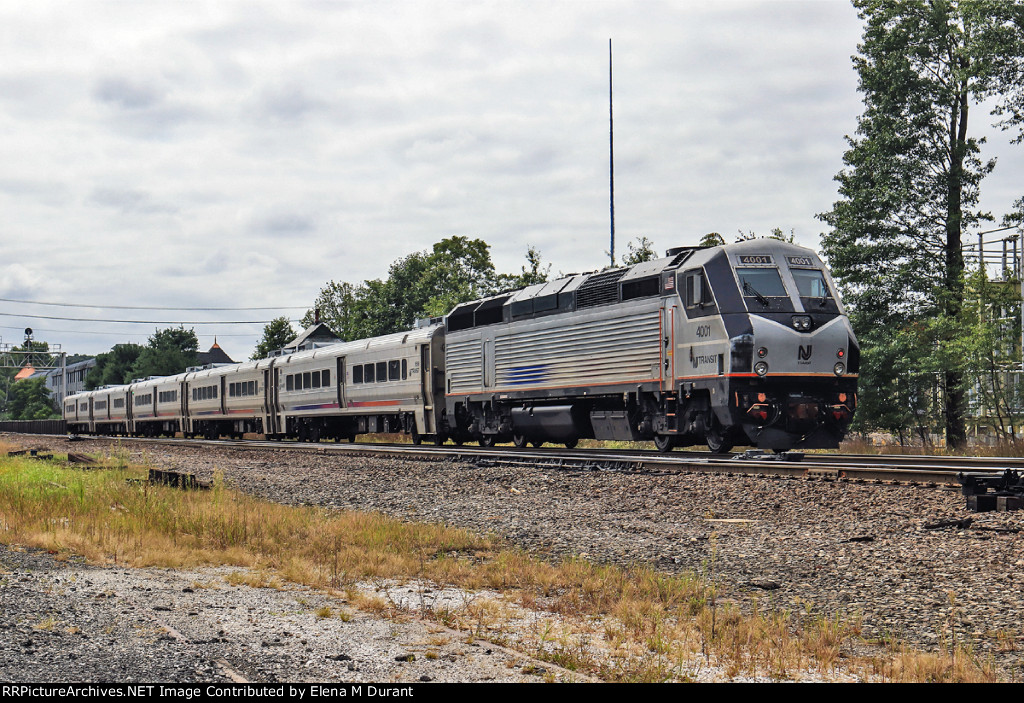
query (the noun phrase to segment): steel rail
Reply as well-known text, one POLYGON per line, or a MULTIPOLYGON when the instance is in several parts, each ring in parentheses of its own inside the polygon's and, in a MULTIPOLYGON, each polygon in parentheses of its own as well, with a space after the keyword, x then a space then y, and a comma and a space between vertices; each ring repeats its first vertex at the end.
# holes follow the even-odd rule
POLYGON ((956 485, 959 472, 991 472, 1014 468, 1024 469, 1024 460, 1015 458, 906 456, 898 455, 805 454, 800 461, 794 456, 746 453, 729 455, 682 451, 669 453, 640 450, 568 449, 553 447, 534 449, 507 447, 484 448, 475 446, 343 443, 302 443, 291 441, 174 439, 164 438, 120 438, 142 443, 184 447, 223 447, 235 449, 268 449, 324 454, 341 454, 399 458, 428 461, 455 461, 485 465, 527 466, 565 470, 602 470, 652 474, 699 472, 730 476, 770 476, 827 480, 877 482, 925 485, 956 485))

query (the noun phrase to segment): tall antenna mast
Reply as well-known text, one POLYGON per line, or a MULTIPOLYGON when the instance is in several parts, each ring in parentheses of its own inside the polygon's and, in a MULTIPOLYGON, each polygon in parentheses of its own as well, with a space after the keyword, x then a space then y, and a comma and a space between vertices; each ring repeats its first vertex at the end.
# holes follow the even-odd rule
POLYGON ((613 113, 612 90, 613 85, 612 80, 612 40, 610 37, 609 42, 609 152, 610 174, 610 265, 615 267, 615 220, 614 197, 614 164, 613 113))

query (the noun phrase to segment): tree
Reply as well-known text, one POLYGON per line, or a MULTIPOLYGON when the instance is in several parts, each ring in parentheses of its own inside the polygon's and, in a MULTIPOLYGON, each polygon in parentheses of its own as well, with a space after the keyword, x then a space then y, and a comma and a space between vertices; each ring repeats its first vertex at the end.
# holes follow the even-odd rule
POLYGON ((634 241, 627 244, 627 253, 623 258, 623 265, 630 266, 658 258, 657 252, 653 248, 653 242, 645 236, 639 236, 634 241))
POLYGON ((177 374, 198 363, 198 340, 193 328, 187 331, 182 328, 169 328, 164 330, 156 330, 155 334, 149 338, 147 347, 143 348, 136 361, 131 367, 129 374, 131 378, 146 378, 150 376, 165 376, 177 374))
POLYGON ((109 352, 102 353, 96 356, 96 364, 90 371, 85 381, 85 389, 90 390, 109 385, 120 385, 131 381, 131 370, 145 347, 137 344, 127 343, 114 345, 109 352))
POLYGON ((948 445, 956 447, 965 441, 965 367, 952 351, 968 328, 962 316, 966 280, 962 242, 966 230, 992 217, 977 208, 981 181, 994 167, 994 161, 980 159, 982 140, 970 135, 970 108, 991 100, 1003 129, 1019 129, 1024 120, 1024 14, 1021 3, 998 0, 912 0, 896 3, 873 0, 853 0, 866 24, 854 63, 865 107, 844 157, 845 168, 837 175, 841 199, 820 218, 832 228, 823 237, 823 250, 851 308, 851 318, 861 338, 863 357, 862 389, 884 385, 869 373, 873 367, 905 377, 917 368, 937 367, 943 393, 943 417, 948 445), (930 336, 927 343, 912 345, 914 356, 895 357, 896 369, 873 363, 872 354, 883 355, 887 340, 894 332, 920 323, 930 336))
POLYGON ((254 360, 266 358, 272 352, 285 346, 297 336, 287 317, 282 316, 274 319, 264 327, 263 335, 250 359, 254 360))
POLYGON ((7 401, 7 411, 12 420, 39 420, 61 417, 53 404, 45 384, 45 379, 37 378, 17 381, 9 389, 7 401))
POLYGON ((522 266, 520 274, 499 274, 498 289, 515 290, 539 283, 547 282, 550 278, 551 263, 546 266, 542 266, 542 257, 538 249, 529 244, 526 256, 527 261, 526 265, 522 266))
POLYGON ((704 235, 699 242, 697 246, 704 247, 722 246, 726 243, 721 234, 717 232, 711 232, 704 235))
MULTIPOLYGON (((320 310, 320 319, 345 340, 368 338, 408 329, 419 319, 445 315, 460 303, 546 280, 550 269, 542 266, 540 253, 531 246, 527 253, 527 264, 518 275, 497 274, 490 256, 490 246, 482 240, 457 236, 440 240, 430 250, 412 253, 392 262, 387 279, 368 280, 356 285, 331 281, 320 291, 314 307, 320 310)), ((311 325, 315 314, 309 309, 301 322, 306 326, 311 325)))

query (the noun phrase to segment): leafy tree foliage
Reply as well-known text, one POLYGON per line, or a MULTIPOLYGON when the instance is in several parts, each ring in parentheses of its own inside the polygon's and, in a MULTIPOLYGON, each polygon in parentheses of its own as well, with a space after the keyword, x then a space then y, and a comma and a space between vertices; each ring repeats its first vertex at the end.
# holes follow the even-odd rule
POLYGON ((1016 439, 1024 421, 1024 387, 1018 384, 1021 353, 1020 281, 1013 278, 1000 281, 990 281, 983 270, 977 270, 968 278, 967 287, 970 299, 977 302, 978 307, 963 342, 963 353, 971 370, 970 401, 974 410, 997 435, 1002 435, 1004 439, 1016 439))
POLYGON ((721 246, 726 243, 724 238, 719 232, 711 232, 704 235, 699 242, 698 246, 705 247, 721 246))
POLYGON ((288 318, 283 316, 274 319, 265 326, 262 337, 250 359, 254 360, 266 358, 271 352, 285 346, 298 335, 293 329, 288 318))
POLYGON ((657 259, 658 255, 654 248, 654 243, 645 236, 639 236, 634 241, 627 243, 627 252, 622 261, 623 265, 630 266, 657 259))
MULTIPOLYGON (((346 341, 382 335, 411 328, 416 319, 445 315, 459 303, 546 280, 550 267, 543 267, 540 253, 532 247, 527 252, 527 263, 518 275, 497 274, 491 258, 489 245, 482 240, 456 236, 435 243, 431 250, 412 253, 391 263, 387 280, 370 280, 359 284, 331 281, 320 292, 313 307, 320 310, 320 319, 346 341)), ((315 314, 310 309, 302 320, 304 327, 312 324, 315 314)))
POLYGON ((145 347, 137 344, 127 343, 114 345, 109 352, 102 353, 96 356, 96 364, 90 371, 85 380, 85 389, 90 390, 109 385, 120 385, 131 380, 131 370, 145 347))
POLYGON ((131 378, 145 378, 151 376, 166 376, 183 372, 188 367, 198 365, 198 340, 194 329, 169 328, 164 330, 156 330, 155 334, 149 338, 148 343, 132 366, 130 372, 131 378))
POLYGON ((45 379, 39 378, 35 379, 28 379, 16 382, 9 388, 6 411, 13 420, 38 420, 56 418, 61 416, 53 404, 45 384, 45 379))
POLYGON ((845 168, 837 176, 841 200, 821 217, 832 229, 823 236, 823 249, 851 307, 851 318, 863 344, 861 420, 881 427, 909 421, 907 413, 916 413, 921 370, 934 370, 941 382, 944 426, 950 447, 965 441, 965 387, 968 379, 964 356, 958 354, 971 325, 964 316, 965 268, 962 243, 965 230, 993 217, 977 208, 981 182, 996 164, 981 158, 982 139, 972 136, 969 120, 971 109, 989 100, 1004 129, 1019 129, 1024 120, 1024 9, 1019 1, 987 0, 909 0, 897 3, 874 0, 853 0, 866 24, 855 62, 865 106, 844 158, 845 168), (883 412, 887 389, 905 388, 902 420, 883 412))
POLYGON ((547 282, 550 278, 551 265, 543 266, 542 257, 538 249, 531 245, 529 245, 526 256, 527 262, 521 269, 521 274, 499 274, 498 288, 505 290, 515 290, 539 283, 547 282))

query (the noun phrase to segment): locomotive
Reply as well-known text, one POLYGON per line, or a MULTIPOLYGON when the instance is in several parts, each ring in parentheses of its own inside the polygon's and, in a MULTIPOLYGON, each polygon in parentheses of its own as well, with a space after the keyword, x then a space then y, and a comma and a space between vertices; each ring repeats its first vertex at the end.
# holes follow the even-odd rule
POLYGON ((415 442, 478 441, 483 447, 510 441, 520 447, 551 442, 573 447, 580 439, 651 440, 659 450, 705 444, 716 454, 743 445, 778 451, 836 447, 846 433, 856 408, 859 346, 827 269, 814 251, 778 240, 760 239, 713 247, 680 247, 657 260, 562 278, 458 305, 448 315, 412 331, 79 394, 66 399, 65 415, 70 431, 218 436, 257 432, 272 438, 349 439, 368 432, 406 432, 415 442), (111 406, 120 397, 120 411, 111 406))

